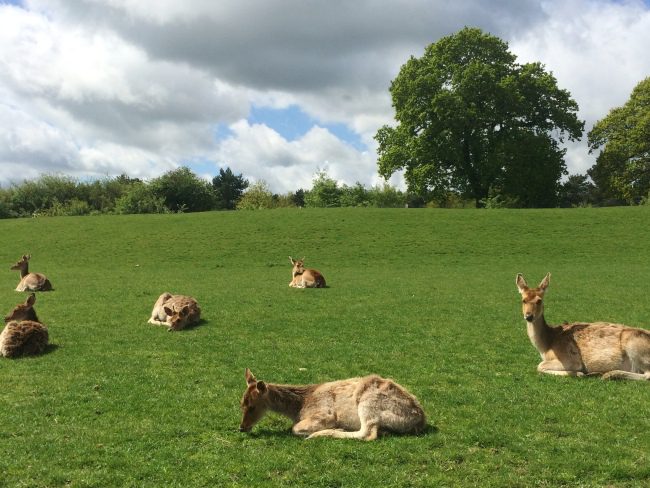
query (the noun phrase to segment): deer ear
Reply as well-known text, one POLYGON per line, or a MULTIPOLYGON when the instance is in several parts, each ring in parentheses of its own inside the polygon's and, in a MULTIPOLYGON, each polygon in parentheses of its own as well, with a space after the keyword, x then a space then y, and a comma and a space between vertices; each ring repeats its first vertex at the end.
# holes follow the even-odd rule
POLYGON ((295 260, 290 256, 289 255, 290 262, 293 264, 295 264, 296 260, 295 260))
POLYGON ((30 307, 34 305, 36 297, 34 293, 32 293, 26 300, 25 304, 30 307))
POLYGON ((180 314, 181 316, 185 316, 188 315, 189 311, 189 306, 187 305, 181 309, 180 314))
POLYGON ((516 274, 516 284, 518 288, 519 293, 522 294, 529 289, 528 288, 526 281, 521 273, 516 274))
POLYGON ((172 316, 173 314, 173 310, 166 306, 164 308, 165 313, 169 316, 172 316))
POLYGON ((248 385, 255 383, 256 381, 255 377, 252 373, 249 368, 246 368, 245 375, 246 380, 248 385))
POLYGON ((258 381, 256 385, 257 390, 261 393, 264 393, 266 390, 266 384, 262 381, 258 381))
POLYGON ((548 287, 550 283, 550 279, 551 275, 550 273, 551 272, 547 273, 543 280, 540 282, 539 287, 542 292, 545 292, 548 287))

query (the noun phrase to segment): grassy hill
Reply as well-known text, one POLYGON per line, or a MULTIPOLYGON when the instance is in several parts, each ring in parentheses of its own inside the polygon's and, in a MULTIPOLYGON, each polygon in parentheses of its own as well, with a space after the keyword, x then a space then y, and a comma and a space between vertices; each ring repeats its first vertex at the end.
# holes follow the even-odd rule
POLYGON ((548 322, 606 320, 650 328, 650 207, 625 208, 546 210, 316 209, 164 215, 42 218, 0 221, 0 312, 6 313, 27 295, 13 291, 20 276, 9 268, 23 253, 31 253, 30 270, 47 274, 56 291, 38 294, 35 309, 49 327, 52 346, 44 356, 0 362, 0 486, 148 486, 304 486, 327 487, 372 486, 640 486, 650 483, 650 385, 640 382, 609 382, 541 376, 535 371, 540 357, 527 338, 514 278, 521 271, 533 286, 549 271, 553 274, 545 305, 548 322), (418 397, 428 415, 430 430, 418 437, 385 437, 371 443, 325 439, 304 440, 290 435, 290 420, 270 414, 249 435, 238 432, 245 368, 249 366, 259 379, 277 383, 314 383, 374 373, 395 379, 418 397), (164 291, 193 295, 202 307, 204 322, 197 327, 176 333, 146 323, 155 299, 164 291), (306 265, 321 270, 330 287, 316 290, 291 290, 289 255, 306 258, 306 265))

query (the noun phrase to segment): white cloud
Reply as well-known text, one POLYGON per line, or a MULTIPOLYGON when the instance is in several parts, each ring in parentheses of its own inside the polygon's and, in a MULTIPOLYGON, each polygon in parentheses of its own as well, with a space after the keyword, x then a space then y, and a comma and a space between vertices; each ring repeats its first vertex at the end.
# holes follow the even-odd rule
POLYGON ((333 178, 343 184, 358 181, 369 185, 375 166, 374 155, 360 152, 338 139, 326 129, 315 126, 302 137, 293 141, 288 141, 275 131, 261 124, 250 124, 243 119, 230 126, 231 136, 222 141, 214 156, 222 167, 230 166, 252 181, 265 180, 275 192, 284 193, 302 188, 310 188, 315 173, 320 170, 325 170, 333 178))

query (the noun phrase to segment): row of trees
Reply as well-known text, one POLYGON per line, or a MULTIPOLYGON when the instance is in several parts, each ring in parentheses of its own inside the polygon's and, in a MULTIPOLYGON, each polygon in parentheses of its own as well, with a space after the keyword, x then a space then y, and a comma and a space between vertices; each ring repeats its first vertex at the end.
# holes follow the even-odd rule
MULTIPOLYGON (((325 172, 316 173, 310 190, 299 189, 282 195, 273 193, 266 182, 261 181, 251 184, 241 174, 237 175, 229 168, 223 169, 209 182, 199 177, 186 167, 180 167, 148 182, 122 175, 89 182, 81 182, 67 176, 47 175, 0 190, 0 218, 35 216, 55 216, 101 214, 122 214, 192 212, 214 210, 232 210, 267 209, 285 207, 445 207, 449 208, 474 207, 475 202, 463 198, 461 194, 450 192, 441 196, 432 193, 424 196, 400 190, 387 184, 367 188, 359 183, 351 186, 339 184, 325 172)), ((596 186, 584 175, 572 175, 558 188, 558 201, 563 207, 606 204, 596 186)), ((492 208, 518 206, 518 203, 499 194, 488 194, 481 206, 492 208)))
POLYGON ((251 185, 241 174, 237 175, 229 168, 223 169, 209 182, 199 177, 186 167, 182 167, 147 182, 124 175, 90 182, 81 182, 67 176, 47 175, 0 190, 0 218, 35 216, 62 216, 110 213, 117 214, 192 212, 214 210, 255 209, 287 207, 335 207, 346 206, 387 207, 420 206, 424 204, 423 199, 398 190, 386 184, 368 189, 358 183, 354 186, 340 185, 324 172, 317 173, 313 181, 313 187, 309 190, 302 189, 282 195, 272 193, 267 183, 262 180, 251 185))
POLYGON ((486 206, 495 201, 523 207, 550 207, 566 204, 567 194, 578 190, 590 194, 579 202, 616 201, 637 202, 648 195, 650 188, 650 78, 646 78, 635 88, 629 101, 622 107, 614 109, 588 133, 590 151, 601 150, 596 163, 585 175, 573 175, 567 182, 571 188, 563 188, 562 180, 567 173, 562 143, 581 139, 585 123, 577 118, 578 106, 567 91, 559 88, 555 78, 539 63, 518 64, 504 41, 475 28, 465 28, 455 34, 445 37, 427 47, 422 57, 409 59, 392 82, 390 89, 397 125, 381 127, 375 137, 379 145, 379 173, 387 178, 399 170, 403 170, 410 191, 420 195, 427 194, 439 199, 453 193, 474 201, 477 207, 486 206))

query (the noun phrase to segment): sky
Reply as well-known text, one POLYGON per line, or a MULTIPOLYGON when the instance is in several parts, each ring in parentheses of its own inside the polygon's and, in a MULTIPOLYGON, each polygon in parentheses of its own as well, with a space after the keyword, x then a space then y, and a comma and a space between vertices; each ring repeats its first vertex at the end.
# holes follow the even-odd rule
MULTIPOLYGON (((48 174, 60 174, 84 180, 126 175, 147 180, 184 165, 208 180, 227 167, 253 182, 264 180, 275 194, 310 188, 316 172, 325 171, 340 184, 374 186, 384 181, 377 173, 376 129, 395 122, 388 86, 410 56, 420 57, 428 45, 467 26, 477 27, 506 41, 519 64, 540 61, 580 105, 579 117, 586 122, 584 140, 567 145, 566 161, 570 174, 584 173, 596 160, 587 150, 586 133, 613 108, 625 104, 635 86, 650 74, 650 0, 354 0, 0 0, 0 186, 48 174)), ((395 174, 389 182, 403 188, 403 175, 395 174)))

